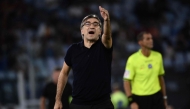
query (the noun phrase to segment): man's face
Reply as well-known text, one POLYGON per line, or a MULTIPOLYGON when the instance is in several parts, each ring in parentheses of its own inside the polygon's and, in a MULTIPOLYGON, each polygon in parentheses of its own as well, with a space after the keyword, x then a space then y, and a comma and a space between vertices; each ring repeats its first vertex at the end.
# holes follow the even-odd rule
POLYGON ((60 73, 60 71, 54 71, 52 75, 53 82, 56 83, 58 82, 58 78, 60 73))
POLYGON ((140 41, 140 45, 146 48, 151 49, 153 48, 153 42, 152 35, 150 34, 145 34, 143 35, 143 39, 144 40, 140 41))
POLYGON ((99 22, 96 18, 91 18, 87 19, 85 22, 84 20, 84 25, 81 29, 81 33, 83 36, 84 40, 95 41, 98 39, 101 34, 101 28, 99 22))

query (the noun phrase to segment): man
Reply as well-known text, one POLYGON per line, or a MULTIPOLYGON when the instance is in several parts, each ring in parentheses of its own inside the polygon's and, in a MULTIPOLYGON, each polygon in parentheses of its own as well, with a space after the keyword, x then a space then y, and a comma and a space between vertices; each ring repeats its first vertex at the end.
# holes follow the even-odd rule
POLYGON ((72 99, 70 107, 72 109, 114 109, 113 105, 110 100, 111 86, 111 72, 112 52, 113 48, 112 47, 112 40, 111 33, 110 20, 108 11, 103 8, 99 6, 100 13, 104 21, 103 27, 100 20, 96 15, 88 15, 83 19, 80 27, 83 40, 81 42, 71 45, 68 50, 65 57, 65 61, 61 72, 59 77, 57 91, 56 100, 55 104, 54 109, 61 109, 65 107, 60 101, 60 97, 67 81, 68 75, 71 68, 72 68, 74 78, 73 82, 73 86, 72 99), (101 37, 101 35, 103 29, 103 33, 101 37))
MULTIPOLYGON (((46 105, 46 104, 48 100, 48 107, 47 109, 53 109, 55 101, 56 92, 57 86, 58 77, 60 73, 61 69, 62 68, 55 68, 52 74, 52 81, 47 84, 44 89, 42 93, 42 95, 40 99, 40 109, 46 109, 46 105)), ((62 104, 63 102, 64 108, 62 109, 69 109, 69 100, 71 96, 72 90, 72 88, 70 84, 68 82, 65 87, 65 89, 63 93, 61 99, 62 104)))
POLYGON ((165 88, 164 77, 163 79, 164 72, 163 63, 161 54, 155 51, 151 50, 153 47, 153 41, 151 33, 143 32, 137 36, 138 42, 141 48, 140 50, 130 56, 127 61, 124 76, 124 88, 129 100, 129 104, 131 108, 132 109, 165 109, 167 105, 167 101, 166 100, 167 98, 165 88))

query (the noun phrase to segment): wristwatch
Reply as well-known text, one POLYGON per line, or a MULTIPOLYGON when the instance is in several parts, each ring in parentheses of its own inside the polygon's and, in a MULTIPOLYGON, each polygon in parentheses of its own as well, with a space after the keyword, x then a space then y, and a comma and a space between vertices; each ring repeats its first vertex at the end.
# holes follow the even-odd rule
POLYGON ((167 96, 163 96, 163 99, 167 99, 167 96))

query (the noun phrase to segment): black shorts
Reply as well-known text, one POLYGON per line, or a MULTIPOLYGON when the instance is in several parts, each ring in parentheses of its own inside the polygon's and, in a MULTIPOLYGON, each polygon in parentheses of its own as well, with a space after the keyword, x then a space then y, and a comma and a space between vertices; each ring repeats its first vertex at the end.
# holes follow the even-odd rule
POLYGON ((142 96, 134 95, 133 97, 134 101, 138 104, 139 108, 140 109, 166 109, 164 103, 163 95, 162 94, 160 90, 159 92, 155 93, 156 94, 146 96, 142 96))
POLYGON ((98 104, 94 105, 78 105, 71 103, 70 105, 70 109, 114 109, 114 107, 111 101, 112 100, 106 100, 98 104))

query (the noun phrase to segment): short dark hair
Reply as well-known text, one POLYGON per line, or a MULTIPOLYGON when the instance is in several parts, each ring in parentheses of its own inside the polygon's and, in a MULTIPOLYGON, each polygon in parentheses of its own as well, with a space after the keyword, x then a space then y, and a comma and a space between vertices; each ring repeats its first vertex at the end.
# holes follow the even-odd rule
POLYGON ((54 71, 61 71, 63 69, 60 67, 56 67, 55 69, 54 67, 54 71))
POLYGON ((99 18, 96 14, 89 14, 91 15, 86 15, 88 16, 84 17, 81 23, 80 27, 81 29, 84 25, 84 23, 87 19, 91 18, 95 18, 99 21, 100 27, 101 28, 102 28, 102 24, 100 19, 99 18))
POLYGON ((142 41, 143 39, 144 34, 151 34, 149 32, 143 31, 144 32, 140 32, 137 36, 137 41, 142 41))

